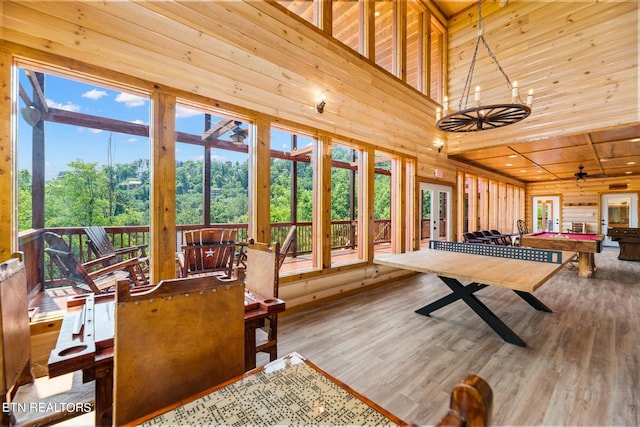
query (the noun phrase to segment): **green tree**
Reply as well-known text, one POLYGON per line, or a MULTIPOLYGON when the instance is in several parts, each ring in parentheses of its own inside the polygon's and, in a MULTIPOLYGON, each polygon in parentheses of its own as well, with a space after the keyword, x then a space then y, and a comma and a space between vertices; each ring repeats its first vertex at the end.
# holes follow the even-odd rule
POLYGON ((109 216, 108 191, 109 182, 106 175, 97 169, 97 163, 86 163, 79 158, 69 163, 71 170, 64 173, 57 179, 48 182, 45 186, 45 197, 46 201, 45 216, 46 226, 51 227, 102 225, 109 216))

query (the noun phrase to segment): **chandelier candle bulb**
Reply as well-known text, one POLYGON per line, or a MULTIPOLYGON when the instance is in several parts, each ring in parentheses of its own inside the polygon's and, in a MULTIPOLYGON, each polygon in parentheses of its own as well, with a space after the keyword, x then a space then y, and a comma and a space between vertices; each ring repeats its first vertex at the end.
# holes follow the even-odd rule
POLYGON ((518 83, 511 81, 498 62, 497 58, 490 48, 483 34, 483 21, 481 8, 482 0, 478 0, 478 34, 472 59, 462 93, 459 111, 449 112, 448 98, 443 96, 444 117, 438 109, 436 124, 437 129, 447 132, 473 132, 493 129, 519 122, 530 115, 533 91, 530 91, 527 100, 527 106, 523 104, 519 95, 518 83), (511 89, 511 103, 492 103, 482 106, 480 100, 480 85, 475 87, 473 106, 468 105, 471 91, 477 51, 481 43, 487 50, 489 55, 506 81, 507 87, 511 89))
POLYGON ((437 108, 436 113, 436 121, 439 121, 441 118, 441 109, 439 108, 437 108))
POLYGON ((526 101, 526 105, 527 107, 531 107, 532 106, 533 90, 534 89, 530 89, 528 93, 527 99, 526 101))

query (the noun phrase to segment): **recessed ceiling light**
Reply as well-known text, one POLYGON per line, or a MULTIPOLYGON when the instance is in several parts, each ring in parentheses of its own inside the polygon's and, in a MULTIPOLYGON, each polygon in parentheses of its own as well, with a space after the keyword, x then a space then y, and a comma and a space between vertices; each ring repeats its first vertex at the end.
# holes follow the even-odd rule
POLYGON ((637 163, 634 161, 629 161, 631 162, 627 162, 627 165, 634 165, 637 163))
POLYGON ((609 159, 605 158, 603 158, 599 161, 604 162, 609 161, 609 159))
POLYGON ((630 171, 626 171, 625 174, 631 174, 634 172, 630 171))
POLYGON ((510 163, 507 163, 504 165, 509 167, 513 165, 510 163))
POLYGON ((520 172, 525 173, 528 171, 525 169, 521 169, 520 172))
POLYGON ((517 158, 517 155, 513 154, 508 156, 510 158, 517 158))
POLYGON ((640 138, 634 138, 629 141, 631 142, 640 142, 640 138))

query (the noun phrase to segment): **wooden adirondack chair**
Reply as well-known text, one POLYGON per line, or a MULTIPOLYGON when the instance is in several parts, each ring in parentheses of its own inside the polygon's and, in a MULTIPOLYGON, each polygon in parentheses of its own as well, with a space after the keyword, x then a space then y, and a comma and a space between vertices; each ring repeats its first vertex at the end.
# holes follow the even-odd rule
POLYGON ((112 265, 127 259, 134 258, 138 258, 138 263, 134 268, 141 284, 148 284, 149 259, 146 253, 147 244, 130 247, 121 248, 116 250, 108 236, 104 227, 98 226, 85 227, 85 232, 88 238, 87 243, 91 249, 98 258, 111 257, 108 262, 111 266, 112 265))
POLYGON ((135 286, 141 286, 135 268, 139 261, 135 258, 113 263, 115 256, 106 256, 83 264, 76 257, 59 234, 51 232, 44 232, 44 239, 48 246, 44 251, 50 256, 52 261, 59 269, 61 273, 70 283, 76 289, 81 292, 103 293, 108 291, 116 285, 118 281, 128 280, 135 286))
POLYGON ((235 238, 237 233, 235 230, 217 229, 204 229, 191 231, 185 233, 185 240, 187 244, 182 246, 182 253, 178 255, 178 259, 182 277, 186 277, 201 274, 205 274, 218 273, 223 274, 227 277, 231 277, 233 272, 236 248, 235 238))

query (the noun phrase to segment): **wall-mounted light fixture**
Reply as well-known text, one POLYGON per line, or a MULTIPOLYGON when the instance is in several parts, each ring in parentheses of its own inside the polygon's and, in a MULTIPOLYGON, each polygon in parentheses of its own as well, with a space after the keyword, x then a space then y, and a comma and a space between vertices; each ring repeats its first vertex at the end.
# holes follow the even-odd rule
POLYGON ((325 105, 326 105, 326 96, 325 92, 321 92, 318 103, 316 106, 316 111, 319 113, 323 113, 325 105))
POLYGON ((441 153, 444 146, 444 142, 442 140, 436 139, 433 144, 436 148, 439 154, 440 153, 441 153))

